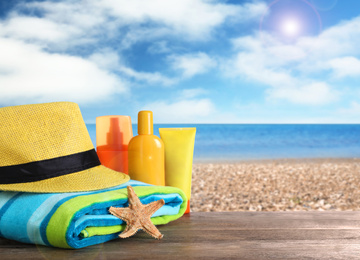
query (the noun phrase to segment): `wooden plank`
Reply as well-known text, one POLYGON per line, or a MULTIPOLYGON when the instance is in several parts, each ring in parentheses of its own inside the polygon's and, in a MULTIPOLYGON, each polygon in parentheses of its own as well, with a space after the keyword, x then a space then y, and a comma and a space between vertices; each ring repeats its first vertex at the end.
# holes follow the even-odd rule
POLYGON ((156 240, 141 231, 132 238, 120 239, 78 250, 66 250, 41 246, 28 245, 0 238, 0 259, 120 259, 125 258, 140 259, 191 259, 195 258, 218 259, 360 259, 360 212, 335 212, 327 211, 325 212, 233 212, 191 213, 171 223, 158 227, 165 237, 161 240, 156 240))

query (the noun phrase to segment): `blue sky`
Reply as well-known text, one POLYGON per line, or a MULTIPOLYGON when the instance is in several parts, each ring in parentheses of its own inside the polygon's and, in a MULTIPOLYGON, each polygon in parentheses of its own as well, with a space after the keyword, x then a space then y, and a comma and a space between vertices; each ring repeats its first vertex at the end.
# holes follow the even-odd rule
POLYGON ((86 122, 94 124, 96 116, 109 115, 130 115, 135 123, 138 111, 148 109, 153 111, 155 123, 360 123, 360 6, 360 1, 319 0, 233 1, 199 0, 132 0, 30 1, 0 1, 0 106, 59 101, 72 101, 79 104, 86 122))

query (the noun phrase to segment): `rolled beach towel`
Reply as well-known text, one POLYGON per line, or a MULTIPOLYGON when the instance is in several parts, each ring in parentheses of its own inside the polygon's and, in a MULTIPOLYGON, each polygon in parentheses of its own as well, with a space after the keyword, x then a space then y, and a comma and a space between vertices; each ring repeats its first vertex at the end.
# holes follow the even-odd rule
POLYGON ((95 191, 66 193, 40 193, 10 192, 6 191, 0 192, 0 237, 15 240, 21 242, 64 248, 81 248, 101 243, 117 238, 120 232, 125 229, 126 223, 109 213, 109 207, 128 207, 127 185, 131 185, 143 204, 147 204, 164 198, 165 205, 154 213, 150 220, 156 225, 165 224, 182 216, 186 209, 187 201, 186 197, 181 190, 173 187, 155 186, 131 180, 115 187, 95 191))

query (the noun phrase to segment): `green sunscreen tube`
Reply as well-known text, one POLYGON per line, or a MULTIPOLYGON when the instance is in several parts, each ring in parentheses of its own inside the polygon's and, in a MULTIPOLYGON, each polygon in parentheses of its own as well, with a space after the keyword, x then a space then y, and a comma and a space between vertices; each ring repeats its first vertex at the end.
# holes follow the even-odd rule
POLYGON ((195 140, 196 128, 159 128, 160 136, 164 144, 165 152, 165 185, 179 188, 184 191, 187 197, 188 201, 186 213, 190 213, 191 184, 192 180, 192 169, 194 146, 195 140))

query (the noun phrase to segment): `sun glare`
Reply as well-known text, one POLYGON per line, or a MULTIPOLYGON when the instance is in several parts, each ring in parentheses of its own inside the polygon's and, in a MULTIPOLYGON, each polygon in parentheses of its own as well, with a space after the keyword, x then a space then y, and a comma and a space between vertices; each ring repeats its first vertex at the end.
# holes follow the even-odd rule
POLYGON ((292 20, 288 19, 290 20, 285 20, 282 25, 282 29, 281 27, 283 33, 288 36, 294 36, 298 34, 300 30, 300 25, 298 21, 296 20, 292 20))

